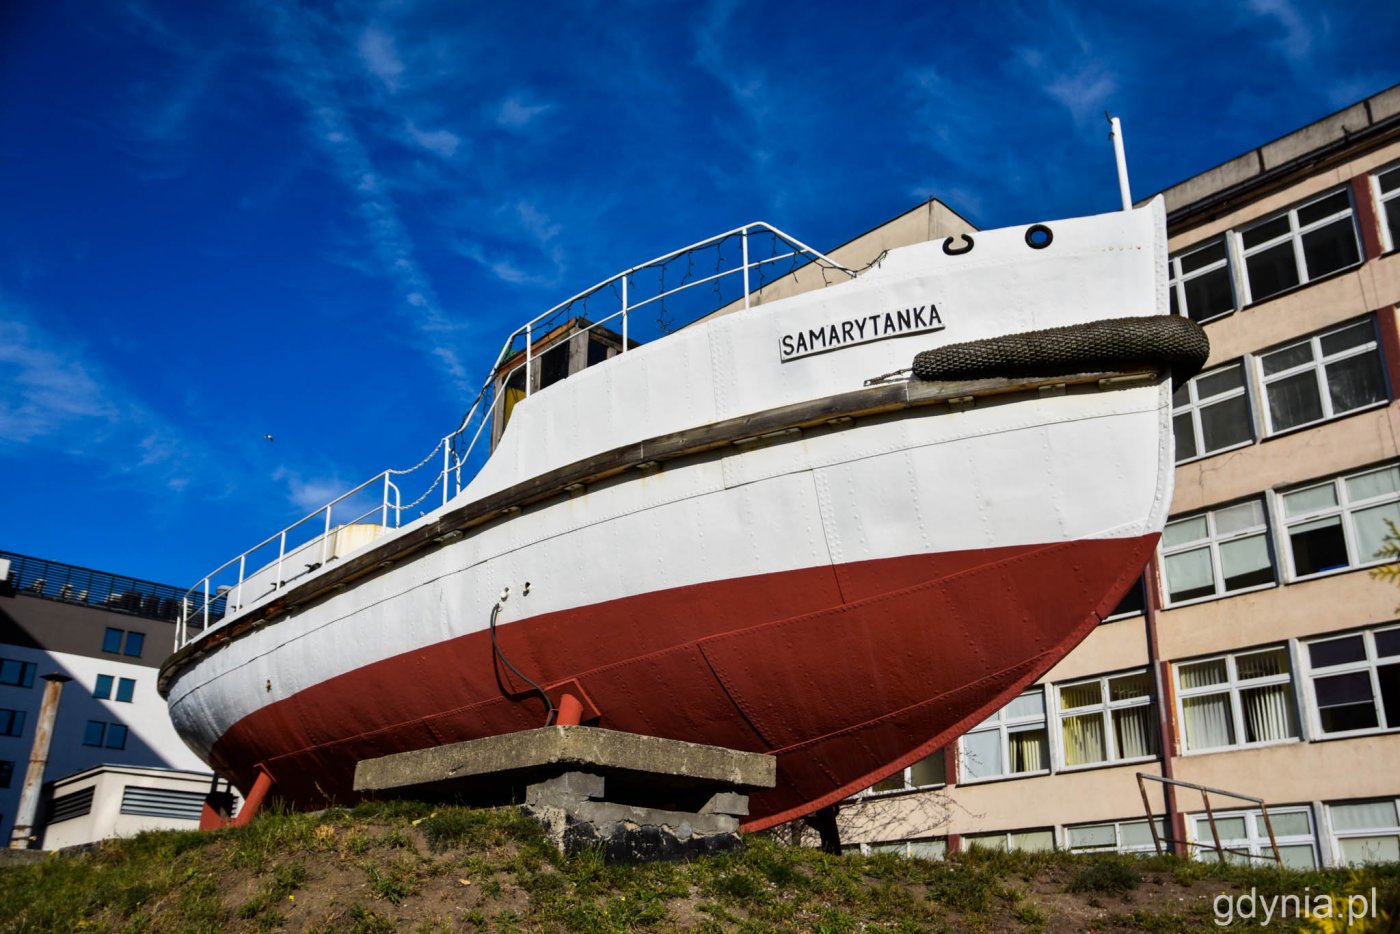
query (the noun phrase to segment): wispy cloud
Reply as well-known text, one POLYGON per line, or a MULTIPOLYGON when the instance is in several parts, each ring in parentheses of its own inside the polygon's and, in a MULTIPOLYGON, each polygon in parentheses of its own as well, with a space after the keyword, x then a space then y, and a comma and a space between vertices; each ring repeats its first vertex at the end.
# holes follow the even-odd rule
POLYGON ((443 158, 450 159, 456 154, 462 142, 461 138, 456 134, 446 129, 432 130, 422 130, 413 121, 409 121, 406 126, 406 131, 410 139, 418 146, 443 158))
POLYGON ((494 121, 498 126, 511 130, 520 130, 529 126, 539 117, 550 112, 554 107, 552 103, 537 102, 525 95, 517 93, 506 96, 495 109, 494 121))
POLYGON ((357 47, 360 58, 366 68, 372 74, 392 93, 400 89, 405 69, 394 38, 379 26, 369 26, 361 33, 357 47))
MULTIPOLYGON (((265 7, 286 72, 283 83, 304 108, 311 135, 329 159, 332 170, 350 196, 378 261, 380 273, 394 283, 399 298, 398 313, 413 326, 418 343, 446 374, 458 392, 470 391, 471 378, 451 342, 464 325, 451 319, 442 308, 434 288, 417 259, 414 240, 400 216, 398 207, 355 123, 338 85, 337 75, 317 38, 333 44, 339 36, 310 15, 274 4, 265 7)), ((359 50, 379 78, 402 76, 402 68, 389 35, 377 29, 362 34, 359 50)), ((439 147, 447 145, 444 137, 433 139, 439 147)))
POLYGON ((1249 0, 1249 9, 1260 18, 1271 21, 1283 34, 1272 42, 1293 65, 1305 64, 1311 57, 1315 35, 1326 32, 1327 21, 1325 16, 1319 16, 1317 23, 1311 23, 1291 0, 1249 0))
POLYGON ((0 292, 0 455, 38 448, 96 461, 105 475, 133 474, 179 491, 197 480, 218 484, 222 475, 218 461, 198 439, 191 438, 157 413, 93 359, 81 342, 42 326, 14 300, 0 292))

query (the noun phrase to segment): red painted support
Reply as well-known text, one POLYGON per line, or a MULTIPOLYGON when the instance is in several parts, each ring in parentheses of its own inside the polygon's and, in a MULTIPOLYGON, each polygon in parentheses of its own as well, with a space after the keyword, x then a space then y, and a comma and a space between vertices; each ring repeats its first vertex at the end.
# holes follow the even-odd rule
POLYGON ((269 772, 260 766, 258 770, 258 775, 253 787, 247 796, 236 818, 231 822, 231 826, 244 826, 254 818, 260 809, 273 783, 273 779, 269 772))
POLYGON ((583 711, 583 704, 573 695, 565 692, 562 696, 559 704, 555 724, 559 725, 574 726, 580 725, 583 711))

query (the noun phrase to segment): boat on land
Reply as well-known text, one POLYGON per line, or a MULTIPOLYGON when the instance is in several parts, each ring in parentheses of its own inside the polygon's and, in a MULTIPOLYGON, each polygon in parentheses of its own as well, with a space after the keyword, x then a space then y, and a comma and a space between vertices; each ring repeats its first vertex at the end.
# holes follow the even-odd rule
POLYGON ((246 792, 263 775, 280 798, 303 808, 350 800, 358 760, 543 726, 568 695, 574 720, 618 730, 773 754, 779 785, 752 795, 746 830, 764 829, 838 801, 943 747, 1043 675, 1113 609, 1138 578, 1161 533, 1172 491, 1171 381, 1204 362, 1204 337, 1168 312, 1164 208, 1160 199, 1128 211, 962 235, 891 249, 865 270, 852 270, 766 225, 750 225, 627 271, 536 318, 508 339, 468 416, 418 468, 427 492, 405 506, 408 472, 390 470, 218 569, 187 594, 175 650, 159 678, 178 732, 215 770, 246 792), (639 312, 713 280, 739 284, 728 308, 642 344, 633 338, 639 312), (823 287, 766 300, 751 278, 775 258, 823 279, 823 287), (738 260, 708 272, 715 244, 738 260), (663 287, 640 291, 659 268, 663 287), (597 307, 622 300, 606 318, 597 307))

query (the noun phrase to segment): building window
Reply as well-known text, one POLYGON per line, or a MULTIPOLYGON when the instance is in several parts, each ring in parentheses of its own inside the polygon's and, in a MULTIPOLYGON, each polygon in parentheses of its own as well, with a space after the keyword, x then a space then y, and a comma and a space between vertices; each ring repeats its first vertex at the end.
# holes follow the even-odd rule
POLYGON ((1046 828, 1032 830, 963 835, 964 846, 970 849, 974 847, 1003 851, 1016 850, 1031 852, 1041 852, 1052 851, 1056 848, 1053 829, 1046 828))
POLYGON ((881 853, 890 853, 907 858, 942 859, 946 856, 946 839, 921 839, 919 840, 906 840, 854 845, 848 849, 858 850, 867 856, 881 853))
POLYGON ((1360 253, 1348 191, 1341 189, 1312 200, 1240 231, 1238 235, 1245 269, 1245 281, 1249 302, 1257 302, 1360 262, 1360 253))
POLYGON ((0 736, 22 737, 26 715, 24 711, 5 709, 0 709, 0 736))
POLYGON ((1029 773, 1043 773, 1049 770, 1050 762, 1044 691, 1038 688, 1021 695, 959 739, 961 778, 966 782, 1029 773))
POLYGON ((1068 768, 1151 757, 1157 753, 1157 730, 1150 697, 1151 681, 1145 671, 1057 686, 1060 725, 1064 765, 1068 768))
MULTIPOLYGON (((1270 808, 1267 827, 1260 809, 1246 811, 1216 812, 1214 820, 1227 860, 1244 865, 1273 862, 1273 851, 1268 830, 1271 825, 1283 865, 1292 869, 1311 869, 1317 866, 1316 842, 1310 810, 1306 808, 1280 809, 1270 808)), ((1211 829, 1209 816, 1195 813, 1190 818, 1196 844, 1193 848, 1197 860, 1215 860, 1215 838, 1211 829)))
POLYGON ((86 725, 83 744, 88 746, 120 750, 125 748, 129 729, 123 724, 89 720, 86 725))
POLYGON ((7 789, 11 787, 15 762, 7 760, 0 760, 0 789, 7 789))
POLYGON ((127 678, 115 678, 111 675, 99 674, 96 679, 93 695, 95 698, 105 700, 113 698, 113 689, 115 685, 115 700, 122 702, 131 702, 134 694, 135 680, 127 678))
POLYGON ((941 787, 946 783, 946 773, 944 751, 940 749, 925 758, 873 785, 867 792, 873 794, 913 790, 915 789, 941 787))
POLYGON ((1275 575, 1269 546, 1266 514, 1262 500, 1250 501, 1167 522, 1161 541, 1168 604, 1173 604, 1234 593, 1274 585, 1275 575))
POLYGON ((1261 355, 1258 359, 1267 404, 1265 408, 1268 434, 1274 434, 1344 415, 1386 401, 1387 395, 1373 319, 1368 319, 1320 333, 1261 355))
POLYGON ((103 651, 112 654, 120 654, 130 657, 141 657, 144 645, 144 634, 136 631, 126 631, 110 627, 105 630, 103 645, 103 651))
POLYGON ((36 665, 31 662, 8 659, 0 659, 0 685, 14 686, 28 688, 33 686, 36 669, 36 665))
POLYGON ((1400 165, 1374 175, 1374 185, 1382 222, 1382 229, 1385 240, 1384 246, 1387 251, 1400 249, 1400 165))
POLYGON ((1377 555, 1388 533, 1387 521, 1400 522, 1400 467, 1391 466, 1331 480, 1280 495, 1292 577, 1297 580, 1330 571, 1379 563, 1377 555))
POLYGON ((1120 618, 1143 614, 1145 607, 1145 579, 1140 575, 1130 589, 1119 603, 1103 621, 1106 622, 1120 618))
POLYGON ((1308 642, 1306 647, 1317 719, 1316 724, 1321 734, 1342 734, 1400 729, 1400 626, 1308 642))
POLYGON ((1188 752, 1278 742, 1298 738, 1287 648, 1281 647, 1236 654, 1175 665, 1184 749, 1188 752))
POLYGON ((1196 322, 1202 322, 1233 312, 1235 304, 1225 240, 1223 237, 1174 256, 1169 259, 1171 313, 1184 315, 1196 322))
POLYGON ((1254 440, 1243 363, 1237 362, 1198 375, 1175 391, 1173 398, 1173 425, 1178 463, 1249 443, 1254 440))
MULTIPOLYGON (((1156 853, 1156 848, 1151 827, 1146 819, 1066 827, 1066 845, 1069 850, 1078 852, 1156 853)), ((1170 847, 1164 818, 1155 818, 1158 834, 1169 852, 1170 847)))
POLYGON ((1343 865, 1361 865, 1367 863, 1400 861, 1400 821, 1397 817, 1397 802, 1393 799, 1327 805, 1338 862, 1343 865))

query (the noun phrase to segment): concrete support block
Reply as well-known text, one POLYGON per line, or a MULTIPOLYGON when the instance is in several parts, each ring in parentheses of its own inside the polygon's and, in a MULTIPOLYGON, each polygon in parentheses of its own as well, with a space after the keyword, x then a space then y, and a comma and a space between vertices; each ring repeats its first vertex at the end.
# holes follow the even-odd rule
POLYGON ((720 792, 713 795, 706 804, 700 808, 700 814, 717 814, 737 816, 747 816, 749 812, 749 805, 748 796, 731 792, 720 792))

